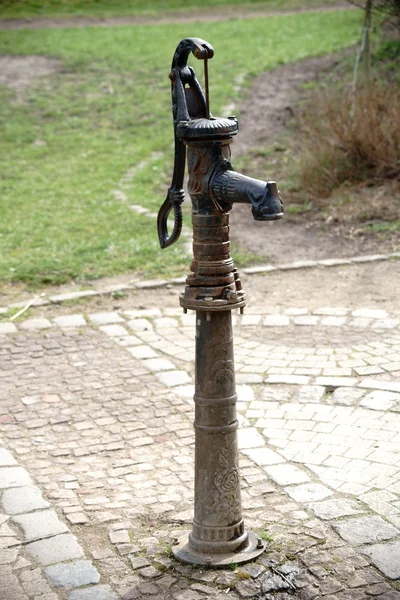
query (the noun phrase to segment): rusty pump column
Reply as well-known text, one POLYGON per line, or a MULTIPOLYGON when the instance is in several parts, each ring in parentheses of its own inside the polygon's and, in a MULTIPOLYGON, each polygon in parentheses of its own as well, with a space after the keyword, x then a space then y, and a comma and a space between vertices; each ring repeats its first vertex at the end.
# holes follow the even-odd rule
POLYGON ((235 202, 252 204, 253 217, 258 220, 274 220, 283 217, 283 208, 275 182, 265 182, 247 177, 234 171, 230 162, 230 145, 238 130, 237 118, 213 118, 210 112, 208 96, 208 61, 215 52, 210 44, 198 38, 187 38, 179 44, 174 55, 170 77, 171 82, 175 143, 175 163, 172 183, 158 216, 158 231, 161 248, 166 248, 178 239, 182 224, 181 204, 184 199, 183 182, 187 146, 189 178, 188 187, 192 202, 193 244, 193 259, 185 290, 179 299, 183 310, 196 310, 195 421, 195 508, 192 532, 172 548, 174 556, 183 562, 201 565, 220 566, 251 561, 265 550, 265 543, 245 528, 241 510, 240 483, 238 459, 236 401, 231 310, 245 307, 246 297, 230 254, 229 233, 229 212, 235 202), (191 51, 197 59, 205 60, 205 96, 192 68, 186 64, 191 51), (168 234, 167 217, 174 210, 174 227, 172 233, 168 234))

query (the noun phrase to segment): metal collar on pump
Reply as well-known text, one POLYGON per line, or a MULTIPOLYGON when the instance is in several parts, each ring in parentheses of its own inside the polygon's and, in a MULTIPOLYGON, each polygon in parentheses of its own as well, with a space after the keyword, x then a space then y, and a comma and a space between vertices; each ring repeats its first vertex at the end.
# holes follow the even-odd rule
POLYGON ((195 140, 208 140, 221 139, 232 136, 237 134, 238 130, 238 122, 236 117, 220 118, 211 117, 210 119, 203 118, 193 119, 189 121, 182 121, 177 124, 176 129, 176 133, 178 138, 184 141, 195 140))

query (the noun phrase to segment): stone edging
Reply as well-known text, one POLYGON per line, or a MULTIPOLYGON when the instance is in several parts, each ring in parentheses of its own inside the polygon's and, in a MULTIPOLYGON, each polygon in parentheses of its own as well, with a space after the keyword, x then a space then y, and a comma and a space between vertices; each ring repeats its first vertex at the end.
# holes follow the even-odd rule
MULTIPOLYGON (((32 583, 28 573, 34 569, 31 562, 19 554, 22 547, 28 555, 40 568, 40 576, 36 568, 35 583, 40 585, 44 592, 51 592, 48 584, 68 591, 68 600, 80 600, 99 597, 109 600, 117 600, 117 596, 108 585, 98 584, 101 576, 91 561, 87 558, 77 539, 44 498, 40 489, 35 485, 26 469, 20 466, 11 453, 5 447, 0 439, 0 494, 4 520, 14 527, 22 530, 23 535, 13 529, 7 528, 9 537, 3 539, 2 552, 2 564, 14 563, 17 569, 25 567, 27 572, 22 572, 21 579, 29 587, 32 583)), ((23 592, 19 585, 15 584, 15 592, 23 592)), ((8 592, 9 587, 4 583, 8 592)))
MULTIPOLYGON (((112 293, 133 290, 141 290, 152 289, 185 284, 186 280, 186 276, 167 280, 162 279, 138 281, 127 284, 107 286, 99 290, 83 290, 75 292, 70 292, 47 297, 35 298, 30 301, 19 301, 0 308, 0 315, 5 314, 13 309, 22 309, 26 307, 32 308, 54 304, 61 304, 67 301, 83 299, 87 297, 99 296, 112 293)), ((303 260, 290 263, 286 263, 275 265, 270 264, 262 265, 241 269, 242 273, 247 275, 268 273, 272 272, 296 270, 306 268, 342 266, 381 261, 393 259, 400 259, 400 251, 387 254, 366 255, 347 258, 337 258, 317 260, 303 260)))
MULTIPOLYGON (((339 307, 323 307, 311 310, 304 308, 290 308, 274 312, 255 307, 254 311, 232 317, 235 325, 238 319, 241 326, 246 328, 251 327, 284 328, 294 326, 300 327, 309 326, 313 327, 318 326, 333 328, 344 327, 359 330, 365 329, 372 330, 390 330, 397 329, 400 325, 400 315, 391 315, 386 311, 382 309, 361 308, 355 309, 339 307)), ((58 326, 62 328, 71 328, 84 327, 88 325, 103 326, 119 323, 127 324, 135 328, 135 322, 140 329, 144 321, 156 319, 156 328, 162 329, 179 326, 186 326, 194 324, 195 314, 184 315, 178 308, 163 311, 159 309, 143 309, 93 313, 86 316, 82 314, 76 314, 62 315, 50 318, 40 317, 17 322, 8 321, 0 322, 0 334, 13 334, 20 330, 40 330, 58 326)))

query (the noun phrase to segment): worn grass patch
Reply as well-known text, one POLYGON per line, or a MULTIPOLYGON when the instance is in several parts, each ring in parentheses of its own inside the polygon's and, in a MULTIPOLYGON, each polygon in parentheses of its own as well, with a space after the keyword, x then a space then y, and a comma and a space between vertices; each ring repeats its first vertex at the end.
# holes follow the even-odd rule
MULTIPOLYGON (((225 107, 243 93, 234 87, 238 80, 250 81, 251 77, 282 64, 306 57, 340 50, 356 41, 359 31, 358 11, 340 11, 333 13, 311 13, 253 20, 186 25, 41 30, 0 32, 0 53, 7 55, 41 55, 61 59, 63 69, 52 78, 38 79, 35 85, 19 93, 0 87, 0 163, 0 281, 24 281, 34 285, 64 282, 71 278, 86 279, 132 271, 137 275, 166 277, 187 271, 189 261, 180 242, 164 252, 159 249, 154 217, 136 213, 131 205, 141 205, 154 214, 164 199, 172 174, 172 129, 168 73, 173 52, 180 39, 192 35, 203 37, 215 45, 216 54, 210 66, 211 106, 214 114, 223 116, 225 107)), ((201 63, 194 59, 196 70, 201 79, 201 63)), ((186 224, 191 206, 186 202, 186 224)))

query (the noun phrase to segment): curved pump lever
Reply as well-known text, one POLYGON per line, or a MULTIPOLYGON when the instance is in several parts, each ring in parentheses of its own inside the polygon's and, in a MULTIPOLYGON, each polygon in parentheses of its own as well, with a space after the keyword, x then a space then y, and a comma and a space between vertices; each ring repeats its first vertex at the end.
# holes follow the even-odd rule
POLYGON ((189 121, 196 118, 210 118, 208 104, 193 69, 187 65, 188 58, 191 52, 198 59, 206 61, 214 56, 214 50, 209 43, 199 38, 186 38, 180 42, 174 54, 170 76, 171 82, 172 105, 175 145, 175 156, 172 182, 166 198, 159 211, 157 223, 159 240, 161 248, 165 248, 173 244, 179 238, 182 227, 182 210, 181 205, 185 197, 183 187, 186 153, 185 144, 177 137, 176 130, 177 124, 181 121, 189 121), (168 216, 173 208, 174 214, 174 225, 172 233, 168 235, 168 216))

